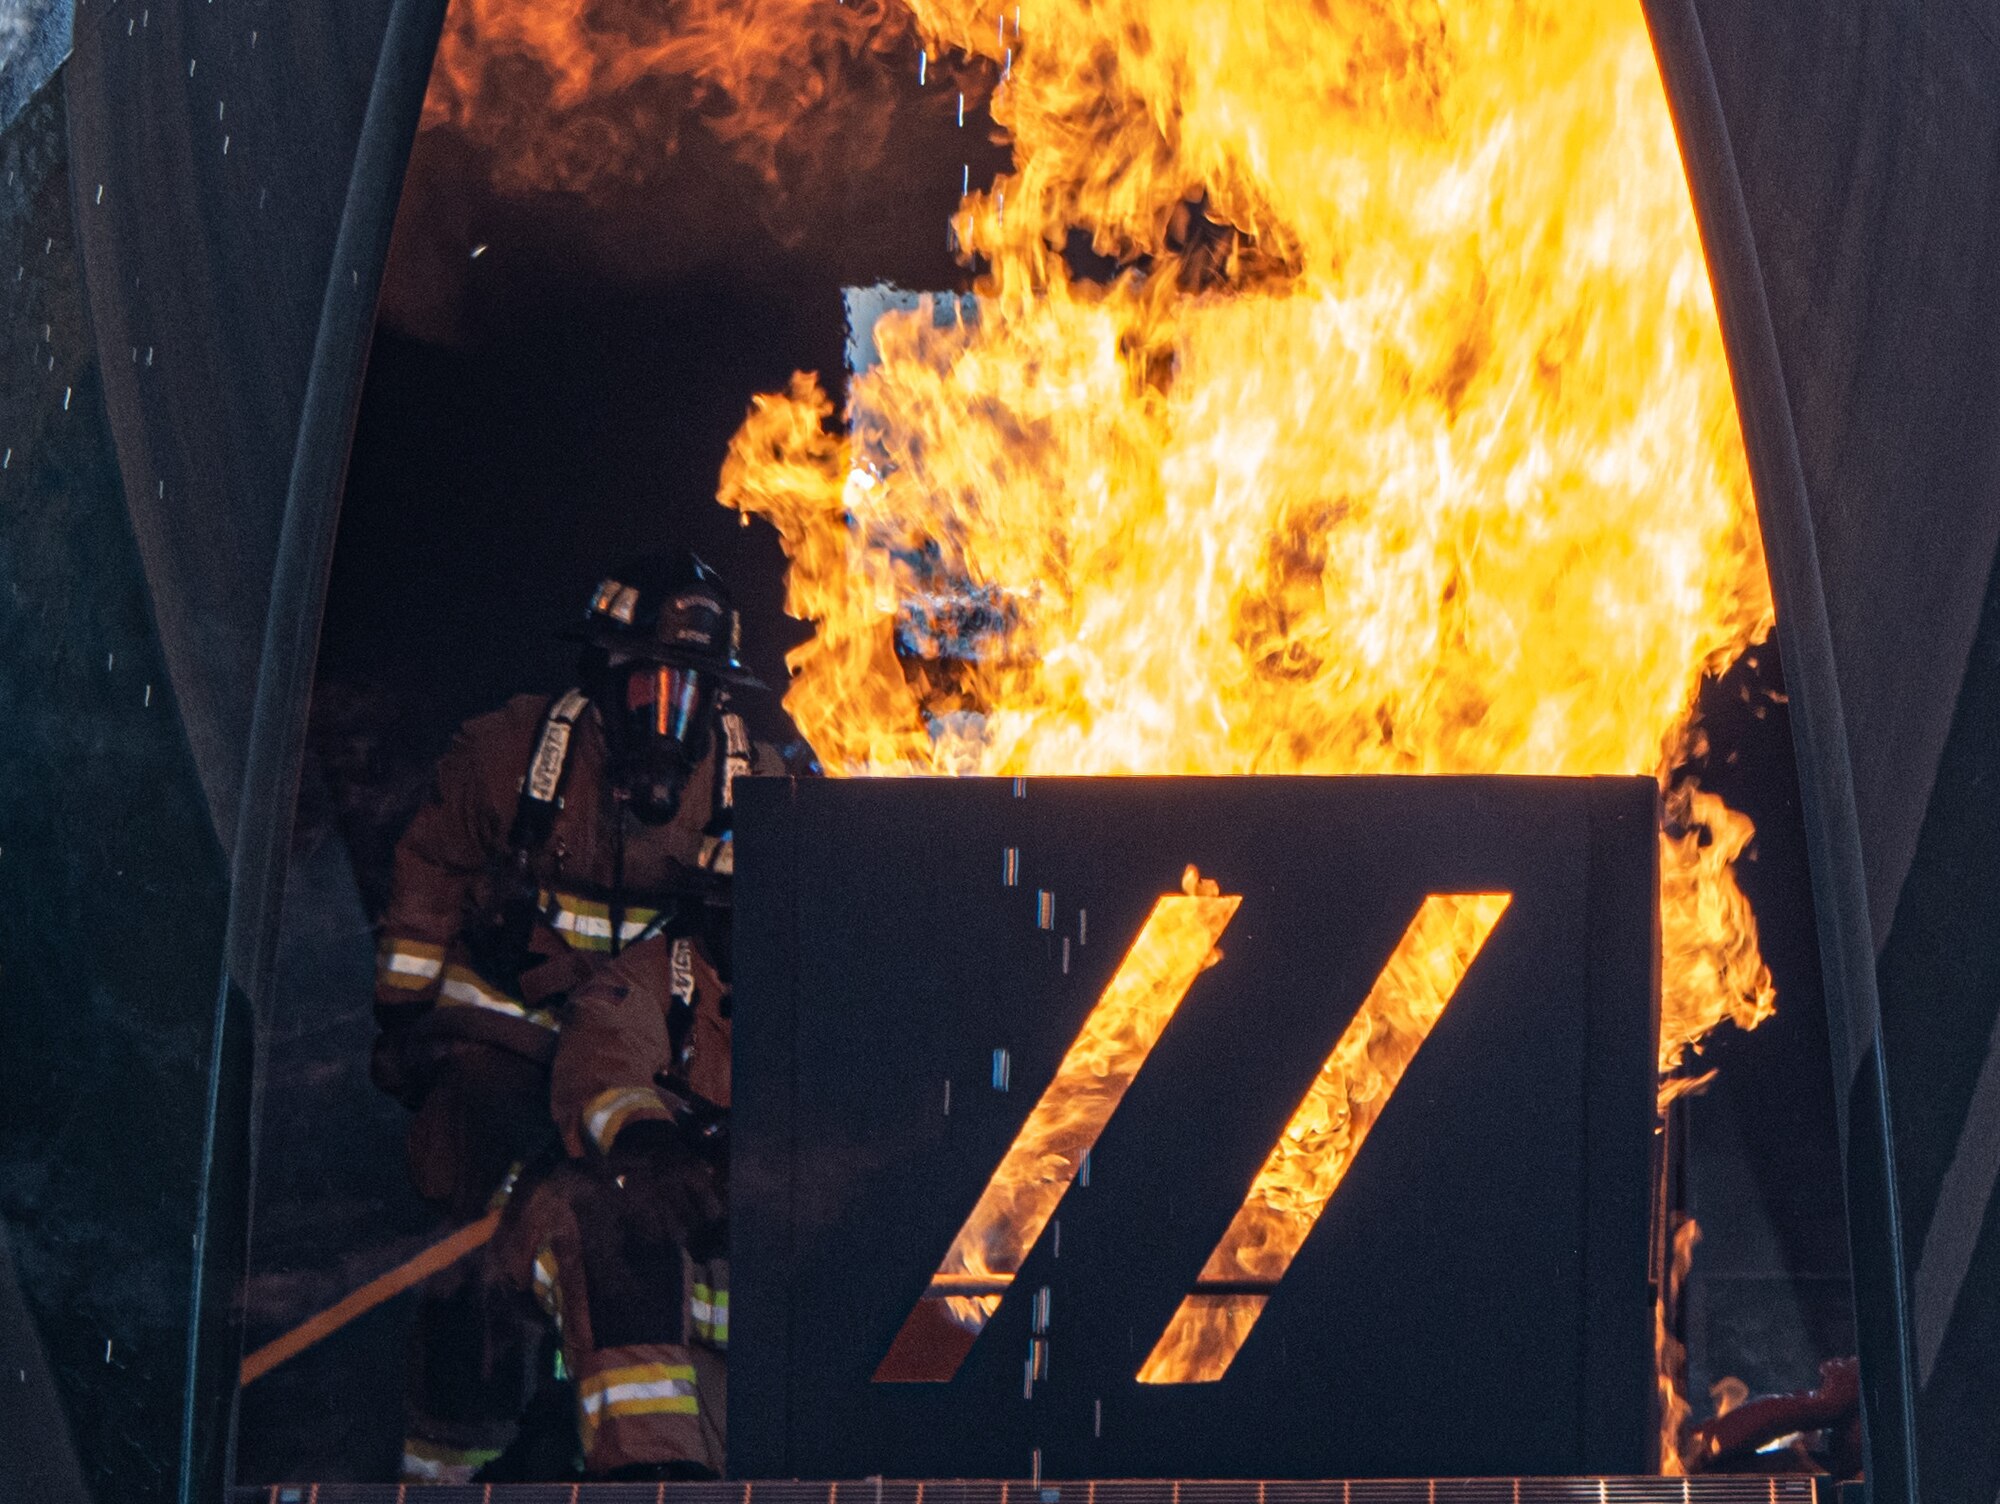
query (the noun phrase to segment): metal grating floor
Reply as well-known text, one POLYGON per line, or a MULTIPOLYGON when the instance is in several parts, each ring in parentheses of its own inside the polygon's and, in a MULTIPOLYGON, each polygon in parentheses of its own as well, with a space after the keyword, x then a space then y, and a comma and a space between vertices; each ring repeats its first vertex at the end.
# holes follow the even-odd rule
POLYGON ((1835 1493, 1828 1480, 1805 1477, 1714 1476, 1689 1478, 1635 1477, 1501 1478, 1325 1481, 1079 1480, 856 1480, 833 1482, 475 1484, 460 1486, 373 1484, 281 1484, 235 1490, 234 1504, 591 1504, 1832 1504, 1835 1493))

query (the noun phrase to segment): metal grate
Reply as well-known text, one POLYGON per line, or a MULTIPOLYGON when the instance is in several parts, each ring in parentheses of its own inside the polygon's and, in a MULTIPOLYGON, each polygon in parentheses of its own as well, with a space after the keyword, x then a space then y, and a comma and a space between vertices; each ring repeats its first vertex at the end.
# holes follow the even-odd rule
POLYGON ((372 1484, 285 1484, 236 1489, 233 1504, 568 1504, 870 1504, 1809 1504, 1832 1495, 1823 1478, 1717 1476, 1692 1478, 1604 1477, 1282 1481, 1132 1480, 1045 1481, 1011 1480, 858 1480, 834 1482, 479 1484, 459 1486, 372 1484))

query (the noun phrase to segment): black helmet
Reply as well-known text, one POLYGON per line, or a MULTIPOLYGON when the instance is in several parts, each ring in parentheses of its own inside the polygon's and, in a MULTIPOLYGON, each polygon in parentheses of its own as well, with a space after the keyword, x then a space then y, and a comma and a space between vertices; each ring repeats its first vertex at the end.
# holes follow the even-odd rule
POLYGON ((591 598, 583 625, 572 634, 588 644, 582 669, 584 688, 597 703, 611 753, 609 770, 612 786, 642 821, 659 824, 676 816, 687 781, 709 750, 722 683, 761 687, 739 660, 740 618, 725 588, 709 568, 687 549, 671 549, 635 560, 601 582, 591 598))
POLYGON ((761 688, 761 684, 740 660, 740 616, 728 592, 711 569, 687 548, 670 548, 632 561, 601 581, 589 601, 583 624, 571 634, 610 655, 694 669, 728 683, 761 688))

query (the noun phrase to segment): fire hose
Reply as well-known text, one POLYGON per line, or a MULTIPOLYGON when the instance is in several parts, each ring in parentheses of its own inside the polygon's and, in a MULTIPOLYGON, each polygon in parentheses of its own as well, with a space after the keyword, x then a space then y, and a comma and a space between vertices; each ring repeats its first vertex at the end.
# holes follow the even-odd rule
MULTIPOLYGON (((363 1315, 484 1246, 494 1237, 504 1210, 497 1207, 479 1219, 456 1230, 245 1357, 240 1369, 239 1388, 247 1385, 363 1315)), ((675 1078, 664 1077, 657 1082, 679 1125, 700 1153, 719 1154, 727 1143, 727 1111, 703 1100, 675 1078)))
POLYGON ((239 1387, 245 1386, 374 1308, 452 1264, 489 1242, 498 1227, 502 1213, 496 1209, 426 1248, 399 1265, 350 1293, 342 1300, 246 1356, 240 1370, 239 1387))
MULTIPOLYGON (((460 1228, 243 1358, 238 1387, 244 1387, 366 1313, 462 1259, 492 1240, 503 1214, 498 1207, 476 1221, 460 1228)), ((658 1082, 679 1124, 706 1153, 718 1153, 726 1140, 726 1110, 704 1101, 679 1080, 663 1074, 658 1082)), ((667 932, 676 911, 663 909, 630 943, 636 944, 667 932)))

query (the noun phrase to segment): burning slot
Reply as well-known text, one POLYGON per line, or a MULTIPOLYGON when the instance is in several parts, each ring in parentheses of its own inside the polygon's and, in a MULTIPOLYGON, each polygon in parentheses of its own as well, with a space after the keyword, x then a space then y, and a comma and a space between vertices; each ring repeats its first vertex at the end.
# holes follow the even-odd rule
POLYGON ((1333 1196, 1398 1084, 1512 899, 1501 894, 1434 894, 1427 896, 1268 1155, 1226 1231, 1137 1375, 1142 1384, 1214 1382, 1226 1373, 1275 1288, 1333 1196))
MULTIPOLYGON (((1074 1179, 1084 1171, 1089 1153, 1241 903, 1240 896, 1221 894, 1190 867, 1182 883, 1187 893, 1159 898, 1137 936, 936 1270, 874 1374, 875 1382, 943 1382, 949 1380, 992 1315, 1074 1179)), ((1001 1087, 1005 1051, 995 1051, 995 1086, 1001 1087)), ((1024 1382, 1032 1390, 1032 1369, 1024 1382)))

